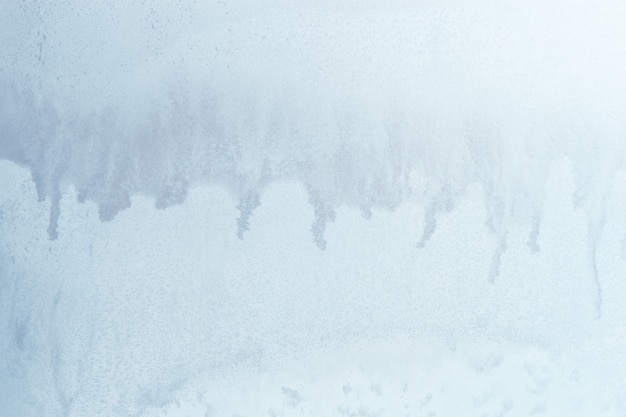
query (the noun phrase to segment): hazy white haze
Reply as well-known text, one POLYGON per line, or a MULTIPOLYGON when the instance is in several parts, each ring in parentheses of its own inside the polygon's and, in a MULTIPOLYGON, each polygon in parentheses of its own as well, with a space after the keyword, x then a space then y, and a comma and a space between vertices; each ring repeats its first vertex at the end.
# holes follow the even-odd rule
POLYGON ((421 1, 181 0, 173 1, 0 0, 0 416, 106 417, 409 416, 626 416, 626 25, 626 3, 618 1, 421 1))

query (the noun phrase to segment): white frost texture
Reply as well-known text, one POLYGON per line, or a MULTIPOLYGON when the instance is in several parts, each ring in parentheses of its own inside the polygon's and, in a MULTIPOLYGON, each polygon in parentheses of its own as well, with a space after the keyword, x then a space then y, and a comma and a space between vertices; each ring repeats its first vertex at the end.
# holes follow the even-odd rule
POLYGON ((0 417, 626 417, 626 1, 615 0, 0 0, 0 417))

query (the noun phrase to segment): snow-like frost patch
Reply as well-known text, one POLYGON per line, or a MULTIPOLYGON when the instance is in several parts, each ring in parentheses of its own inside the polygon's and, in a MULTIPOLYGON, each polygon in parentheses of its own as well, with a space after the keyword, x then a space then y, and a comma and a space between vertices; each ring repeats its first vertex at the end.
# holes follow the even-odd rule
POLYGON ((393 339, 373 344, 329 349, 295 357, 276 358, 258 369, 241 369, 220 373, 209 381, 197 381, 176 393, 176 400, 166 406, 144 410, 142 417, 179 417, 266 416, 270 417, 323 416, 353 417, 438 416, 444 417, 551 416, 600 416, 605 417, 622 415, 620 404, 606 389, 606 382, 595 372, 576 362, 576 351, 557 351, 526 344, 472 339, 450 343, 426 337, 420 340, 393 339))

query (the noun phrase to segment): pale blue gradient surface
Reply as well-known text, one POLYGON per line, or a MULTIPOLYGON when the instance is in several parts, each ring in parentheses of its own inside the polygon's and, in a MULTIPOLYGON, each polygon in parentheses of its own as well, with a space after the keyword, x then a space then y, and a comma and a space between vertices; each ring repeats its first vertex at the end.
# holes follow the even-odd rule
POLYGON ((0 270, 0 415, 5 416, 495 416, 620 416, 625 414, 626 353, 626 98, 626 8, 617 2, 465 2, 317 2, 289 1, 195 2, 191 1, 99 2, 78 1, 0 3, 0 270))

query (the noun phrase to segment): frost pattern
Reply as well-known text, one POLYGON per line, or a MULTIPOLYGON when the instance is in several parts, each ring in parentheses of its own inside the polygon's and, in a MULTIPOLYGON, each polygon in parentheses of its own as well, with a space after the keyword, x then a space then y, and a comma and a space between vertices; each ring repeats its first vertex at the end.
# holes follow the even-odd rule
MULTIPOLYGON (((329 415, 395 415, 442 412, 460 397, 484 413, 620 415, 611 399, 604 401, 594 378, 578 380, 575 357, 591 358, 602 348, 606 370, 623 362, 622 310, 615 308, 620 270, 604 238, 615 226, 611 205, 620 197, 626 150, 626 40, 623 29, 626 9, 612 2, 537 1, 501 6, 489 1, 404 2, 290 1, 128 1, 44 0, 0 4, 0 307, 0 415, 105 416, 175 413, 189 415, 183 404, 192 404, 200 415, 218 415, 215 406, 233 415, 241 412, 207 386, 175 405, 196 371, 205 375, 245 364, 259 365, 264 354, 320 345, 366 332, 443 333, 443 338, 475 332, 478 340, 485 332, 525 342, 557 328, 562 339, 589 330, 580 323, 591 315, 610 329, 599 342, 565 349, 563 361, 529 350, 508 356, 492 346, 493 357, 477 358, 452 341, 446 354, 456 373, 492 384, 470 393, 445 374, 447 368, 426 363, 414 375, 439 378, 433 389, 397 379, 389 381, 346 361, 347 373, 321 385, 339 384, 323 392, 299 380, 268 382, 243 415, 296 415, 316 412, 326 392, 333 396, 329 415), (306 243, 273 241, 260 233, 245 233, 251 227, 275 233, 284 225, 255 222, 271 186, 295 182, 303 188, 309 207, 294 206, 311 224, 306 243), (352 240, 329 239, 348 207, 374 223, 391 212, 400 213, 414 206, 421 218, 394 228, 393 239, 364 232, 352 240), (233 210, 208 210, 229 197, 189 200, 195 186, 215 186, 229 195, 233 210), (207 230, 195 230, 200 220, 176 218, 188 205, 206 201, 207 230), (450 237, 451 221, 466 213, 480 214, 479 227, 460 228, 469 235, 450 237), (564 237, 570 224, 554 228, 556 206, 574 229, 579 215, 584 228, 564 237), (528 385, 500 391, 511 369, 528 385), (7 183, 23 174, 5 159, 28 170, 32 187, 7 183), (555 166, 565 163, 574 182, 561 178, 553 184, 555 166), (550 396, 582 397, 592 391, 594 400, 582 405, 550 396), (130 206, 144 207, 147 197, 155 209, 140 212, 151 221, 145 225, 130 206), (467 208, 469 195, 479 195, 479 207, 467 208), (123 239, 113 239, 120 227, 129 228, 123 239), (566 193, 565 209, 555 202, 566 193), (380 408, 385 393, 392 401, 380 408)), ((421 357, 423 348, 402 357, 421 357)), ((626 237, 620 249, 626 260, 626 237)))
MULTIPOLYGON (((533 224, 528 247, 538 251, 541 192, 551 160, 569 156, 581 178, 600 189, 607 180, 595 167, 617 170, 623 165, 624 108, 618 100, 625 83, 612 76, 621 45, 603 41, 613 26, 597 27, 588 22, 587 46, 581 46, 580 58, 568 55, 562 45, 577 44, 579 10, 561 18, 565 23, 555 31, 543 21, 557 11, 540 7, 541 19, 498 12, 481 5, 440 10, 429 8, 404 10, 393 4, 388 14, 376 9, 357 18, 343 10, 328 14, 323 7, 278 19, 253 7, 248 17, 238 10, 220 10, 218 4, 192 5, 180 9, 161 4, 152 13, 119 3, 93 11, 98 20, 63 13, 87 5, 78 0, 63 2, 56 8, 42 1, 23 8, 5 6, 3 65, 0 72, 0 115, 3 121, 0 156, 30 167, 40 198, 52 201, 48 235, 56 239, 60 199, 70 185, 78 188, 80 201, 95 201, 103 221, 112 220, 119 211, 129 207, 135 194, 152 195, 158 209, 182 203, 190 186, 200 183, 222 183, 239 202, 238 236, 248 227, 248 219, 265 185, 275 180, 297 178, 306 185, 316 214, 312 230, 316 245, 325 247, 324 228, 338 206, 349 205, 362 209, 366 217, 372 208, 394 209, 402 200, 418 200, 427 208, 420 248, 435 234, 437 213, 450 211, 469 183, 478 182, 484 186, 489 226, 498 241, 491 274, 496 274, 508 223, 520 219, 533 224), (213 12, 222 17, 208 30, 183 30, 203 24, 213 12), (540 48, 523 38, 529 32, 552 39, 540 48), (605 154, 576 152, 580 149, 592 149, 600 140, 605 154), (412 189, 409 178, 422 177, 423 190, 412 189), (456 39, 452 27, 467 31, 466 40, 456 39), (24 22, 37 31, 22 36, 24 22), (87 56, 79 51, 90 45, 87 56), (64 27, 74 26, 75 35, 64 27)), ((575 198, 591 211, 603 195, 588 196, 583 183, 575 198)))

